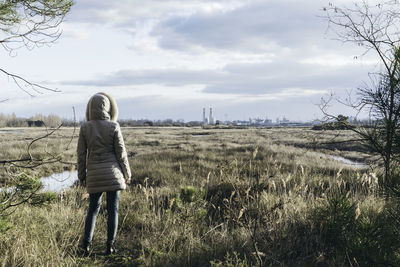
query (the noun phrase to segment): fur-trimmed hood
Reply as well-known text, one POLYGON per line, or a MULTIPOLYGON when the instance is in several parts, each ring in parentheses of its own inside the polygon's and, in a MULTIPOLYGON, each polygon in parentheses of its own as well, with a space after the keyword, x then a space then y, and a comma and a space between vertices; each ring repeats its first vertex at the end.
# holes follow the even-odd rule
POLYGON ((86 112, 86 121, 95 120, 110 120, 116 122, 118 115, 118 108, 116 103, 113 97, 103 92, 99 92, 91 97, 87 105, 86 112))

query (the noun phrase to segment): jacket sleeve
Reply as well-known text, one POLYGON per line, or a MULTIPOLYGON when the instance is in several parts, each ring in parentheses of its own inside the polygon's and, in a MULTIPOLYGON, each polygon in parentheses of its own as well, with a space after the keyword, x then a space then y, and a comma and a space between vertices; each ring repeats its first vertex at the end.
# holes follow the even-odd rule
POLYGON ((127 181, 131 179, 131 172, 126 151, 122 134, 121 130, 119 125, 117 125, 114 135, 114 147, 117 159, 122 170, 124 175, 125 180, 127 181))
POLYGON ((87 151, 87 147, 86 140, 84 134, 83 126, 81 126, 79 134, 77 149, 77 162, 78 174, 78 178, 82 181, 86 179, 86 165, 87 151))

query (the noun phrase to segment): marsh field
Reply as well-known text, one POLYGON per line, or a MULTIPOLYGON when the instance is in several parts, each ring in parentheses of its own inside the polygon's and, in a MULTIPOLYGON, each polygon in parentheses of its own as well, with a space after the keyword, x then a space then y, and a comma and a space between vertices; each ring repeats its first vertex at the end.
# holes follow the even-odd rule
MULTIPOLYGON (((16 207, 8 217, 0 222, 0 265, 5 266, 100 266, 328 266, 394 266, 400 263, 400 244, 397 202, 390 199, 378 186, 379 171, 376 155, 370 155, 365 147, 353 140, 358 138, 350 131, 314 131, 308 128, 222 128, 156 127, 122 128, 134 182, 121 194, 117 240, 118 255, 104 256, 106 236, 106 213, 102 207, 97 221, 91 254, 87 257, 80 255, 77 249, 82 237, 88 197, 83 188, 75 187, 58 193, 54 199, 39 206, 25 204, 16 207), (353 166, 344 158, 358 164, 353 166)), ((23 162, 4 165, 1 170, 3 187, 8 182, 10 171, 19 171, 35 179, 74 168, 78 129, 62 128, 47 137, 30 143, 48 132, 42 128, 1 128, 0 133, 0 159, 22 159, 30 155, 34 159, 46 159, 24 169, 23 162)))

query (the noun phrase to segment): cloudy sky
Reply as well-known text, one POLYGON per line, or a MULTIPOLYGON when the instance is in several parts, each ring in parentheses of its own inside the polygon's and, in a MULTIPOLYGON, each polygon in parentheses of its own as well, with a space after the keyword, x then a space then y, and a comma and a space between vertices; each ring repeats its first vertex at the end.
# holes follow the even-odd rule
MULTIPOLYGON (((83 119, 85 106, 90 96, 99 91, 109 92, 118 101, 121 119, 168 119, 201 120, 203 107, 212 107, 218 120, 246 119, 256 117, 275 119, 284 116, 289 119, 306 121, 323 117, 317 105, 321 98, 333 93, 343 98, 349 90, 357 88, 367 76, 368 72, 377 68, 376 61, 371 57, 360 57, 360 48, 333 40, 333 33, 327 31, 327 23, 323 18, 322 8, 331 1, 319 0, 218 0, 114 0, 77 0, 62 26, 63 34, 56 44, 31 50, 19 49, 13 56, 2 50, 0 67, 38 83, 62 90, 58 93, 48 92, 41 94, 32 91, 34 98, 22 92, 9 78, 0 73, 1 97, 9 100, 0 104, 0 112, 8 114, 14 111, 16 115, 28 117, 38 113, 47 114, 52 113, 67 118, 73 118, 72 107, 76 109, 78 119, 83 119)), ((336 104, 331 107, 333 112, 350 115, 350 110, 336 104)))

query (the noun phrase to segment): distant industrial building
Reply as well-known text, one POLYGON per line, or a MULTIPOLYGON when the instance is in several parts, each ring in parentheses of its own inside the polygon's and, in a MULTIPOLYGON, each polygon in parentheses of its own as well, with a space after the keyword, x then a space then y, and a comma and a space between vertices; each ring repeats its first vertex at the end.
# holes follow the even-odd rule
POLYGON ((203 124, 208 124, 212 125, 216 124, 216 117, 214 117, 213 113, 212 108, 210 108, 209 115, 210 116, 206 117, 206 108, 203 108, 203 121, 202 119, 203 124))
POLYGON ((284 115, 282 119, 279 118, 279 116, 276 120, 276 124, 289 124, 290 122, 284 115))
POLYGON ((284 126, 294 126, 292 127, 301 126, 308 126, 314 124, 311 122, 298 122, 292 121, 288 119, 284 116, 275 118, 276 120, 269 119, 267 115, 255 117, 251 117, 247 120, 227 120, 228 114, 223 114, 226 116, 224 121, 217 120, 213 112, 213 108, 209 108, 209 114, 207 114, 206 108, 203 108, 202 113, 202 121, 197 123, 201 123, 203 125, 218 125, 225 124, 223 125, 244 126, 269 127, 284 126))

